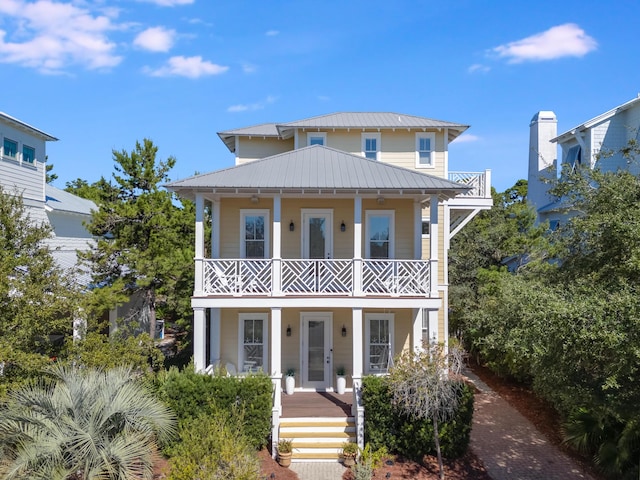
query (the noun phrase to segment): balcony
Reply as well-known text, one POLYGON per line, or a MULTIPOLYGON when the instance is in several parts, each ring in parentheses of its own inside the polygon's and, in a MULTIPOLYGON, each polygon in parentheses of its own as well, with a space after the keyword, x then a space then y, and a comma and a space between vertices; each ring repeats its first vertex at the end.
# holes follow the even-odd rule
POLYGON ((202 263, 203 276, 201 288, 204 296, 356 296, 429 297, 431 290, 430 261, 421 260, 340 259, 204 259, 196 261, 202 263))
POLYGON ((448 180, 471 187, 471 190, 459 195, 459 197, 482 198, 491 198, 490 170, 483 172, 449 172, 448 176, 448 180))

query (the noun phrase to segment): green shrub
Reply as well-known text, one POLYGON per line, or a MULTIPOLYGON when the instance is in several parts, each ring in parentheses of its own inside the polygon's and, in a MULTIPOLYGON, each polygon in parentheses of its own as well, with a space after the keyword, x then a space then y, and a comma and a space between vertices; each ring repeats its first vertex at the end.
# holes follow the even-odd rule
MULTIPOLYGON (((365 441, 371 444, 371 448, 378 449, 386 446, 391 451, 412 459, 420 460, 426 454, 435 455, 435 448, 433 441, 433 427, 431 419, 417 421, 404 414, 397 408, 392 405, 389 381, 388 377, 366 376, 363 380, 363 401, 365 409, 365 441)), ((472 422, 474 395, 473 388, 463 383, 460 393, 461 397, 459 407, 454 416, 446 422, 440 424, 440 438, 443 457, 458 458, 466 452, 469 442, 472 422)))
POLYGON ((171 469, 168 480, 187 480, 200 479, 215 480, 219 479, 250 480, 258 480, 260 476, 260 463, 255 450, 251 445, 249 440, 242 433, 243 415, 234 410, 230 411, 219 411, 187 420, 180 427, 180 443, 169 450, 171 469))
POLYGON ((181 421, 187 421, 203 415, 211 415, 220 410, 230 411, 235 408, 243 412, 243 432, 255 448, 266 446, 271 427, 272 385, 270 378, 264 374, 252 374, 245 377, 230 377, 219 375, 208 375, 195 373, 192 365, 181 371, 174 367, 167 371, 160 372, 156 378, 156 389, 158 396, 174 410, 181 421))

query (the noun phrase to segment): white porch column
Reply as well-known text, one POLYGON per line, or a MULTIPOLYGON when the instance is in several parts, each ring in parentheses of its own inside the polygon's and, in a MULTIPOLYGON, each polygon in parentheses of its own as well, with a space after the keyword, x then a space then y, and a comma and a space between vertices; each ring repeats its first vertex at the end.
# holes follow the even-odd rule
POLYGON ((364 342, 363 333, 363 315, 362 308, 352 308, 352 340, 353 360, 352 371, 354 380, 357 378, 361 378, 363 374, 363 346, 364 342))
POLYGON ((353 227, 354 235, 353 241, 354 241, 353 249, 354 253, 354 268, 353 272, 354 278, 353 286, 354 290, 354 296, 360 296, 363 294, 362 289, 362 214, 362 199, 359 195, 354 198, 354 223, 353 227))
POLYGON ((281 242, 282 233, 281 224, 281 199, 280 195, 276 195, 273 200, 273 219, 272 228, 273 236, 272 287, 272 294, 277 295, 281 294, 281 242))
POLYGON ((423 320, 424 310, 420 308, 421 309, 413 309, 412 339, 412 347, 414 352, 420 351, 423 347, 422 342, 422 338, 423 320))
POLYGON ((203 372, 207 366, 206 363, 206 327, 205 308, 198 308, 194 308, 194 327, 193 331, 194 351, 194 363, 196 372, 203 372))
POLYGON ((430 291, 431 289, 430 297, 438 297, 438 288, 439 284, 438 269, 438 241, 439 237, 438 212, 438 195, 432 194, 430 200, 430 272, 431 284, 430 291))
POLYGON ((212 248, 211 254, 211 258, 220 258, 220 201, 215 199, 212 203, 212 209, 211 214, 212 218, 211 243, 212 248))
POLYGON ((221 329, 221 308, 209 308, 209 342, 210 348, 209 365, 219 365, 221 358, 221 341, 220 337, 221 329))
POLYGON ((279 422, 282 411, 282 401, 281 403, 282 391, 281 353, 281 315, 282 313, 281 308, 271 308, 271 333, 270 356, 270 365, 271 377, 274 390, 274 402, 272 408, 272 452, 275 458, 279 432, 279 422))
POLYGON ((422 206, 419 201, 415 201, 414 204, 414 259, 422 259, 422 206))
POLYGON ((204 196, 200 193, 196 193, 195 212, 196 219, 195 228, 195 275, 194 296, 202 296, 204 293, 204 263, 203 265, 204 256, 204 196))

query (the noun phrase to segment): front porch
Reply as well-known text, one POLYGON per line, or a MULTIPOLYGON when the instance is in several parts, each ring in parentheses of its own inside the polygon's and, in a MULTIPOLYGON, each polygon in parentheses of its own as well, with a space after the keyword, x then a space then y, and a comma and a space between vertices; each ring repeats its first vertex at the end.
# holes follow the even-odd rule
POLYGON ((342 418, 352 415, 352 411, 353 397, 352 393, 346 393, 341 395, 334 392, 296 392, 292 395, 282 395, 282 413, 281 418, 320 417, 335 417, 342 418))

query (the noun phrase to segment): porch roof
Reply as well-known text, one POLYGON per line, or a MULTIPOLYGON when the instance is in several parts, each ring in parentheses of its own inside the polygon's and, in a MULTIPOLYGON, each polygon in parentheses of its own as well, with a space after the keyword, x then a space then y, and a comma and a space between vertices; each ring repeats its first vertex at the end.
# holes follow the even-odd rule
POLYGON ((441 178, 369 159, 324 146, 314 145, 221 170, 199 175, 169 183, 164 187, 187 198, 195 198, 195 192, 236 194, 271 193, 363 194, 380 195, 424 195, 437 194, 444 198, 451 198, 470 189, 470 187, 441 178))

